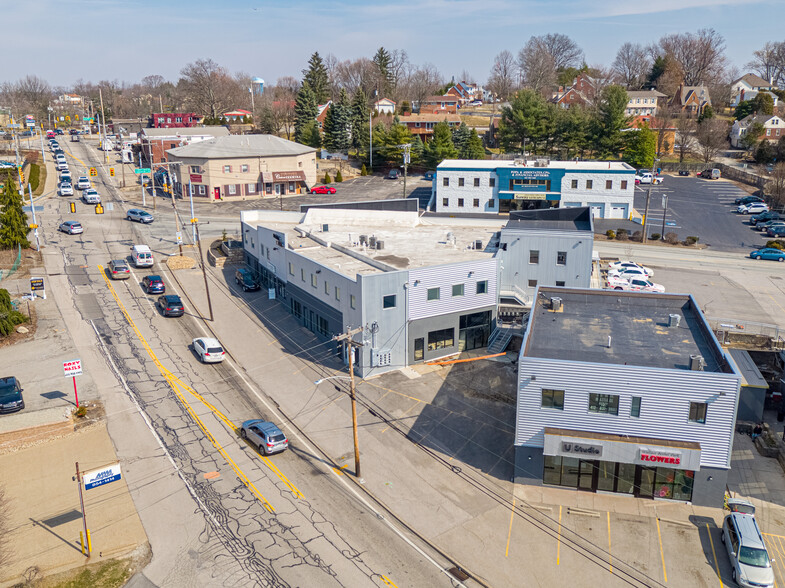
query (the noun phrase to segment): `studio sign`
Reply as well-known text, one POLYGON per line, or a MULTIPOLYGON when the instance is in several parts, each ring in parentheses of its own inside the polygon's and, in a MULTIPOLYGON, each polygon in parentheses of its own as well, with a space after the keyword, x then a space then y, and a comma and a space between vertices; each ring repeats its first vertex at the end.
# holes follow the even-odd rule
POLYGON ((603 447, 600 445, 593 445, 571 442, 565 442, 563 441, 561 445, 562 453, 565 454, 582 455, 598 457, 602 455, 602 451, 603 447))

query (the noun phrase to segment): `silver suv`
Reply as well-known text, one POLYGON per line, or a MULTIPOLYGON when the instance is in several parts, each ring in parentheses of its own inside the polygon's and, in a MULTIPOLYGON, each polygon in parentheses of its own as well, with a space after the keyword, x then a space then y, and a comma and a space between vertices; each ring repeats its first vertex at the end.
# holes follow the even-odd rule
POLYGON ((730 499, 727 504, 732 513, 726 516, 723 523, 721 539, 726 547, 732 567, 732 579, 740 586, 744 588, 770 588, 774 586, 774 576, 771 564, 774 560, 770 559, 754 515, 755 507, 751 503, 741 500, 730 499))

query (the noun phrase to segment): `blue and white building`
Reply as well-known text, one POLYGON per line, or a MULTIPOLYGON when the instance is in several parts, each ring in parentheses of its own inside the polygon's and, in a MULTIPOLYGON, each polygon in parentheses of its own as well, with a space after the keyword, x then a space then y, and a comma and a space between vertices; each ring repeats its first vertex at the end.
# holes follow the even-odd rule
POLYGON ((608 218, 629 219, 632 212, 635 186, 635 169, 623 162, 526 160, 444 160, 437 168, 433 185, 430 210, 453 215, 468 214, 496 214, 519 210, 551 208, 590 207, 594 218, 608 218))

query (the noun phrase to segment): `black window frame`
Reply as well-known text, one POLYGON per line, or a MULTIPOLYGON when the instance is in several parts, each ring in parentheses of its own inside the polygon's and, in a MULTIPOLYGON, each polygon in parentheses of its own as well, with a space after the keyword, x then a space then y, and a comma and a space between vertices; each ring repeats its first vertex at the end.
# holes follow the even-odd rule
POLYGON ((562 266, 566 266, 567 264, 567 252, 565 251, 558 251, 557 254, 556 265, 562 266))
POLYGON ((449 187, 449 177, 444 177, 443 180, 443 187, 449 187))
POLYGON ((395 293, 390 295, 383 295, 383 309, 389 309, 397 307, 397 296, 395 293))
POLYGON ((540 252, 539 250, 529 250, 529 264, 535 265, 539 264, 539 260, 540 252))
POLYGON ((607 414, 615 416, 618 416, 619 400, 620 399, 619 395, 614 394, 594 393, 589 393, 588 411, 597 414, 607 414))
POLYGON ((548 389, 541 389, 541 408, 560 410, 564 411, 564 400, 565 392, 564 390, 548 389), (560 395, 560 404, 556 401, 560 395))
POLYGON ((481 280, 476 283, 476 294, 487 294, 488 292, 488 280, 481 280))
POLYGON ((479 187, 480 185, 480 177, 479 179, 478 177, 473 179, 473 186, 475 187, 479 187))
POLYGON ((689 422, 692 422, 700 424, 705 424, 707 419, 708 402, 692 402, 691 400, 690 405, 688 418, 689 422))
POLYGON ((631 401, 630 416, 632 418, 640 418, 641 407, 642 401, 642 397, 638 396, 633 396, 631 401))
POLYGON ((578 189, 578 179, 572 179, 571 182, 571 189, 578 189))

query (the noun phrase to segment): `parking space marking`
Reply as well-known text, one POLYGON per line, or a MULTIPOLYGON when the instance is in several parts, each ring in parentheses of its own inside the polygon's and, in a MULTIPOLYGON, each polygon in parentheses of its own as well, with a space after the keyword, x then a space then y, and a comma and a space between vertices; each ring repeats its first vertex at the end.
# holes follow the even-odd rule
POLYGON ((610 514, 607 510, 607 518, 608 540, 608 553, 609 557, 608 560, 609 566, 609 570, 612 575, 613 572, 612 558, 611 543, 611 535, 610 518, 610 514))
POLYGON ((558 566, 560 563, 560 552, 561 532, 562 510, 562 505, 560 505, 559 508, 558 531, 557 536, 557 544, 556 565, 558 566))
POLYGON ((667 574, 665 561, 664 556, 664 552, 662 542, 660 526, 659 517, 655 518, 657 528, 657 532, 662 565, 664 582, 667 583, 667 574))
POLYGON ((785 537, 775 534, 763 533, 767 538, 768 545, 773 547, 777 554, 777 556, 772 567, 775 572, 775 576, 785 577, 785 564, 783 560, 785 557, 785 548, 784 543, 785 537))
POLYGON ((505 557, 508 557, 511 534, 515 512, 515 497, 513 497, 511 513, 508 532, 507 542, 506 546, 505 557))
POLYGON ((713 541, 711 534, 711 530, 707 522, 706 524, 706 528, 711 547, 713 557, 714 561, 714 565, 721 588, 724 586, 722 581, 715 549, 713 541))

